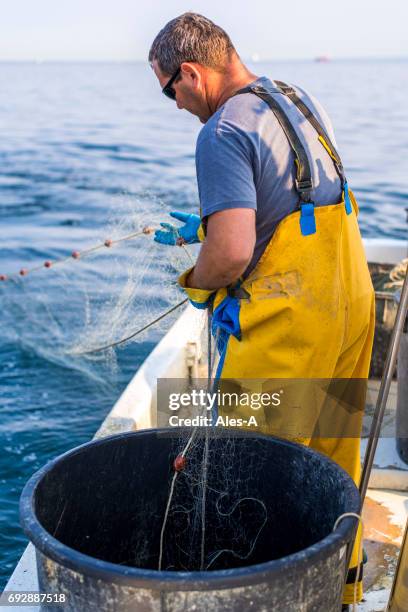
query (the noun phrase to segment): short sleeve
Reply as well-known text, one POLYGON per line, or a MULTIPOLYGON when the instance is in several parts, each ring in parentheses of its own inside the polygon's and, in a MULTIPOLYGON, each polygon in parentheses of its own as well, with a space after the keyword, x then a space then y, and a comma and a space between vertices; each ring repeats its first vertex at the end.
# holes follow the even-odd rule
POLYGON ((198 187, 202 218, 221 210, 236 208, 248 208, 256 210, 257 206, 256 191, 254 180, 251 145, 244 135, 237 129, 231 128, 220 132, 213 130, 206 134, 200 136, 197 142, 196 155, 196 166, 198 187))

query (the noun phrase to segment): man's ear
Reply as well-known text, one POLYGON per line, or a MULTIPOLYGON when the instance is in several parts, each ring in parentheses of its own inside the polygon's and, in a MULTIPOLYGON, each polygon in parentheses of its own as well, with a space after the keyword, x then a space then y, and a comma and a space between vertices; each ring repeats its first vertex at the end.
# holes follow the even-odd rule
POLYGON ((202 76, 200 68, 198 64, 191 62, 183 62, 180 67, 184 78, 186 82, 190 84, 193 88, 197 89, 201 86, 202 80, 202 76))

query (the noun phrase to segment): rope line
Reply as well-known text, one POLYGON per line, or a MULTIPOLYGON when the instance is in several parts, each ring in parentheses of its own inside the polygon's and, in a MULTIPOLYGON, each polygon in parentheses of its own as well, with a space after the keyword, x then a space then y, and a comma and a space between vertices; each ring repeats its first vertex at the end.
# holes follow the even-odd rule
POLYGON ((14 277, 23 276, 42 270, 45 268, 50 268, 68 261, 78 260, 98 250, 111 247, 115 245, 131 239, 145 235, 151 235, 156 229, 148 226, 139 231, 132 233, 117 239, 107 239, 102 243, 81 251, 73 250, 70 256, 68 256, 53 260, 46 260, 43 264, 35 266, 31 268, 22 268, 18 273, 4 274, 0 274, 0 281, 6 281, 14 277))
POLYGON ((183 305, 189 300, 186 298, 167 310, 152 321, 137 330, 130 335, 122 339, 107 345, 99 347, 84 351, 71 351, 71 354, 84 355, 99 352, 115 347, 124 343, 132 339, 138 335, 145 331, 183 305))

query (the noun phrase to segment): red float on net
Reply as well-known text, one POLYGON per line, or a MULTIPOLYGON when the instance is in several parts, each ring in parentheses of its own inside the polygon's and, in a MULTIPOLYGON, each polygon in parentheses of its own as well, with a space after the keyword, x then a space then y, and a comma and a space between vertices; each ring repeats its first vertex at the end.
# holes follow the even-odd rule
POLYGON ((173 463, 174 470, 178 472, 182 471, 185 469, 187 462, 186 457, 182 455, 178 455, 175 459, 173 463))
POLYGON ((44 262, 44 267, 49 268, 51 267, 52 263, 52 262, 47 260, 47 261, 44 262))
POLYGON ((73 251, 71 255, 73 259, 79 259, 80 257, 80 252, 78 251, 73 251))
POLYGON ((24 276, 28 274, 28 270, 24 268, 20 270, 19 273, 22 276, 24 276))
POLYGON ((104 243, 105 246, 107 247, 111 247, 112 245, 112 240, 110 239, 106 239, 104 243))

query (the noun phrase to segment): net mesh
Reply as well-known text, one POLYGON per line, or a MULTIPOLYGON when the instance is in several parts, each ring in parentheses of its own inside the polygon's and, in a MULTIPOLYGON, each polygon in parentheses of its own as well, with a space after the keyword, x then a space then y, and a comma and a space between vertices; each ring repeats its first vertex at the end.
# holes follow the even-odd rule
POLYGON ((168 499, 161 532, 158 570, 199 571, 227 569, 254 563, 257 556, 257 542, 269 518, 265 502, 259 497, 259 489, 254 496, 254 483, 259 483, 259 476, 264 466, 264 447, 252 438, 251 453, 243 452, 235 434, 229 433, 226 429, 218 431, 214 428, 197 428, 174 440, 174 457, 184 457, 185 468, 175 472, 170 481, 168 499))
MULTIPOLYGON (((156 228, 169 212, 160 201, 148 200, 148 213, 140 214, 147 206, 145 199, 138 202, 125 200, 121 209, 112 214, 106 226, 97 231, 93 237, 94 244, 103 243, 107 236, 114 241, 128 234, 141 232, 142 235, 106 248, 89 253, 78 259, 71 258, 48 269, 44 268, 21 277, 14 275, 0 285, 2 308, 1 318, 6 341, 17 343, 23 348, 59 365, 76 370, 104 384, 107 369, 115 373, 117 366, 117 353, 114 349, 85 354, 89 351, 114 343, 133 333, 184 297, 176 281, 178 275, 191 264, 185 248, 166 247, 153 241, 153 234, 145 235, 141 231, 147 226, 156 228)), ((181 312, 176 312, 161 321, 151 330, 136 338, 135 342, 145 341, 148 337, 156 341, 181 312)), ((41 264, 43 260, 33 259, 33 265, 41 264)), ((84 249, 91 245, 84 243, 84 249)))

